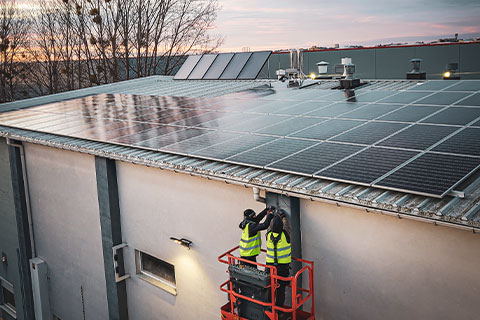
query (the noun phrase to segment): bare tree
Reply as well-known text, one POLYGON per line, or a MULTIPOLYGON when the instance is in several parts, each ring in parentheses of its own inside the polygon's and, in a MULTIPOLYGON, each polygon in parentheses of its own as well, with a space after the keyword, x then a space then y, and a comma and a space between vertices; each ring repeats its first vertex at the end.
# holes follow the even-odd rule
POLYGON ((25 50, 27 42, 27 38, 29 29, 29 21, 25 14, 19 10, 15 0, 0 0, 0 102, 11 101, 18 97, 19 88, 22 81, 26 76, 25 50))

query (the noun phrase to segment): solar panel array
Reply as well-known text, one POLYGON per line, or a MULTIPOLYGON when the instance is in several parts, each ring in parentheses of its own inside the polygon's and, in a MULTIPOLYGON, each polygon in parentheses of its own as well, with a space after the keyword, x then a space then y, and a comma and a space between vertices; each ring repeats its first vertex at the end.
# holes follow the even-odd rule
POLYGON ((215 54, 193 55, 189 56, 174 77, 175 80, 252 80, 257 78, 261 70, 271 55, 271 51, 263 51, 261 52, 253 52, 229 53, 215 54))
POLYGON ((0 114, 0 125, 117 144, 263 168, 302 175, 442 198, 480 167, 480 99, 480 81, 429 81, 406 90, 369 90, 368 86, 357 89, 353 98, 342 91, 311 89, 292 90, 282 86, 212 98, 164 97, 125 95, 98 95, 0 114))

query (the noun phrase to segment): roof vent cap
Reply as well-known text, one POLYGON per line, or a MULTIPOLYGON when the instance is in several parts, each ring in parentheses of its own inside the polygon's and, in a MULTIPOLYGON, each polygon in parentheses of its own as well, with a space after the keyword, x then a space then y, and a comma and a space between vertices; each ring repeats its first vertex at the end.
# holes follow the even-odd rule
POLYGON ((323 61, 319 61, 321 62, 317 62, 316 64, 318 68, 318 71, 319 75, 326 75, 328 72, 328 68, 329 62, 323 61))

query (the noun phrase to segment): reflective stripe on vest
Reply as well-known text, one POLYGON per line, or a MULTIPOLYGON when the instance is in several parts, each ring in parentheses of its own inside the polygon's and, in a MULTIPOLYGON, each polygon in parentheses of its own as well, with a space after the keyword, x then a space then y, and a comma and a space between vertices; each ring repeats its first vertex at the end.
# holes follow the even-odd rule
MULTIPOLYGON (((281 236, 277 244, 276 250, 277 254, 277 263, 282 264, 287 264, 291 262, 291 245, 287 242, 286 237, 284 232, 282 232, 281 236)), ((267 248, 266 263, 275 263, 275 246, 273 240, 275 238, 279 235, 277 233, 270 232, 267 237, 267 248)))
POLYGON ((239 246, 240 256, 243 257, 247 257, 256 256, 260 254, 261 248, 261 239, 260 232, 257 232, 253 237, 249 237, 249 234, 248 227, 250 223, 248 223, 245 227, 242 232, 241 241, 240 239, 239 246))

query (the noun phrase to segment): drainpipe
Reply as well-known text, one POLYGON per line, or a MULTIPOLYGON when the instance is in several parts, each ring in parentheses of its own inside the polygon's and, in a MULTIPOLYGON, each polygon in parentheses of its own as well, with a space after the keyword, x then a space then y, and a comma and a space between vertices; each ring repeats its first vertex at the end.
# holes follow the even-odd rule
POLYGON ((260 193, 260 189, 255 187, 253 189, 254 200, 258 202, 265 203, 266 203, 266 199, 263 197, 261 197, 260 193))
POLYGON ((36 257, 35 240, 34 242, 33 224, 31 210, 29 188, 27 174, 25 158, 24 146, 21 144, 14 143, 10 138, 6 138, 6 143, 10 146, 19 148, 21 157, 22 170, 23 180, 24 180, 25 196, 26 205, 29 228, 30 240, 31 244, 32 258, 36 257))

